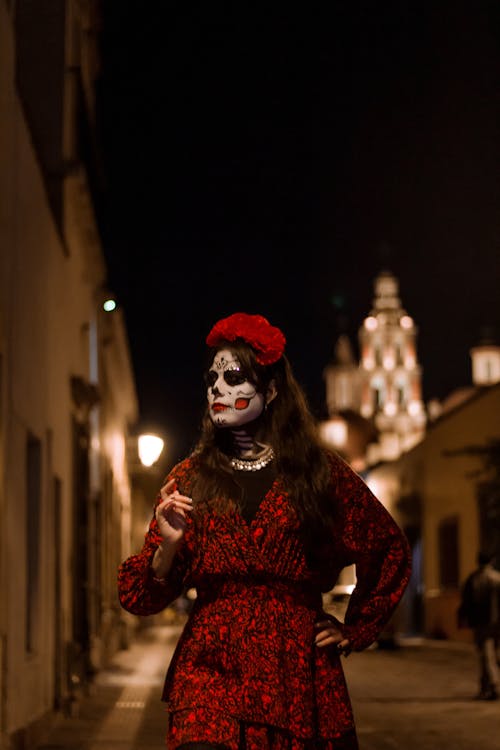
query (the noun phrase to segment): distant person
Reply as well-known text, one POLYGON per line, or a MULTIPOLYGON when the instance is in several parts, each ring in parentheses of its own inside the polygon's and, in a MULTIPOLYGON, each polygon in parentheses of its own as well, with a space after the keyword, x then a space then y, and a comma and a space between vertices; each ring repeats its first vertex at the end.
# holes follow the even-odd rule
POLYGON ((167 750, 356 750, 358 746, 351 706, 340 657, 372 645, 399 602, 409 579, 411 563, 408 541, 390 514, 346 462, 320 444, 315 423, 284 351, 286 337, 263 316, 236 313, 216 323, 207 337, 208 351, 205 375, 207 404, 198 443, 192 454, 173 467, 160 490, 142 550, 121 563, 118 580, 119 600, 126 611, 143 616, 160 612, 188 588, 196 589, 196 598, 170 664, 163 693, 169 711, 167 750), (322 611, 322 593, 332 590, 342 568, 356 564, 357 584, 348 605, 344 623, 322 611))
POLYGON ((466 579, 462 587, 460 605, 458 611, 458 623, 460 627, 468 627, 472 629, 479 659, 479 691, 476 697, 483 700, 498 700, 500 680, 499 661, 500 631, 500 572, 493 567, 493 556, 485 552, 479 552, 477 560, 477 567, 466 579))

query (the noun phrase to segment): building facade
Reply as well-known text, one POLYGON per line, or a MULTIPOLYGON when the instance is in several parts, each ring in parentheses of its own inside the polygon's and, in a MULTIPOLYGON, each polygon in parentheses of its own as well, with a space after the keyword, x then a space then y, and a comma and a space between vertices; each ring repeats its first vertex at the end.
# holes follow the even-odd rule
POLYGON ((457 628, 457 610, 460 598, 460 588, 467 575, 475 568, 478 552, 483 549, 496 555, 497 566, 500 561, 500 383, 473 388, 466 398, 446 409, 428 426, 425 437, 419 444, 393 462, 383 462, 369 470, 367 480, 382 499, 388 499, 404 518, 413 549, 414 571, 409 593, 411 615, 407 629, 420 631, 429 637, 472 641, 472 632, 457 628))
POLYGON ((125 326, 120 309, 106 314, 101 306, 106 292, 106 274, 93 200, 97 165, 91 135, 95 126, 93 87, 98 69, 97 38, 99 26, 96 3, 48 0, 42 3, 0 1, 0 337, 0 747, 28 748, 37 742, 57 711, 69 711, 92 676, 120 645, 120 614, 116 594, 116 568, 130 546, 130 482, 126 455, 131 429, 137 418, 137 401, 125 326))

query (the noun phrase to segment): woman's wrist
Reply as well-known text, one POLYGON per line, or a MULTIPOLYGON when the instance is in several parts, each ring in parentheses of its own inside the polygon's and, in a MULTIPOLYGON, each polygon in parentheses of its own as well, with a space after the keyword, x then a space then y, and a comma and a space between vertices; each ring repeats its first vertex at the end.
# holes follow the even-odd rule
POLYGON ((163 540, 158 546, 153 557, 151 565, 154 579, 160 582, 164 580, 169 571, 178 548, 178 543, 170 543, 165 540, 163 540))

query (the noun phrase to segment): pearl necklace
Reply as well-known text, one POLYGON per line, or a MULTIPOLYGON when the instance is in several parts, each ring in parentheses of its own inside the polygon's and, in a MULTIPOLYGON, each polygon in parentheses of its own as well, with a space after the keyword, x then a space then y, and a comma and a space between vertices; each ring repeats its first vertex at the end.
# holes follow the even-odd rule
POLYGON ((257 471, 268 465, 274 458, 274 450, 270 445, 263 453, 263 454, 256 458, 248 458, 246 459, 234 457, 230 459, 230 463, 233 469, 240 471, 257 471))

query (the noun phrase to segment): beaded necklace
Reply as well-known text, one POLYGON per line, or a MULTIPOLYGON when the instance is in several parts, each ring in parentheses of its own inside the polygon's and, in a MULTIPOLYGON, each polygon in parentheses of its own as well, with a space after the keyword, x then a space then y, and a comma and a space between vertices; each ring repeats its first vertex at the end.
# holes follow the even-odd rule
POLYGON ((232 457, 230 461, 232 468, 238 471, 250 471, 254 472, 260 470, 269 464, 274 458, 274 452, 272 447, 268 446, 262 454, 255 458, 242 458, 232 457))

